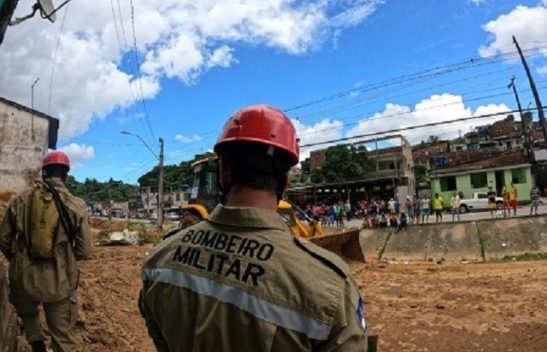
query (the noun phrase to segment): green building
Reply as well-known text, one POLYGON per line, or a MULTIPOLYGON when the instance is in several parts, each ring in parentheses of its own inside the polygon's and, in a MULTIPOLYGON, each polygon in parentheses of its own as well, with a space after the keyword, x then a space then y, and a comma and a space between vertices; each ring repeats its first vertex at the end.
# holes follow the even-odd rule
POLYGON ((488 192, 488 187, 492 187, 500 196, 503 185, 510 186, 511 182, 516 186, 518 193, 518 201, 529 201, 529 194, 534 182, 531 170, 531 165, 520 152, 503 154, 484 160, 480 160, 436 169, 431 171, 431 189, 432 197, 435 193, 439 193, 447 206, 450 204, 450 197, 455 192, 462 192, 464 198, 471 198, 474 192, 488 192))

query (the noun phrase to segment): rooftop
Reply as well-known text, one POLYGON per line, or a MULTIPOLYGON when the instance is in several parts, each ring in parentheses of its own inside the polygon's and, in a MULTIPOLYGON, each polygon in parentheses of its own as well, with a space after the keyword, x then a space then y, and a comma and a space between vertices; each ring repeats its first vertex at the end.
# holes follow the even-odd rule
POLYGON ((52 149, 56 149, 57 141, 58 137, 59 121, 58 119, 39 111, 2 97, 0 97, 0 102, 13 107, 20 110, 27 112, 37 117, 43 118, 49 120, 48 148, 52 149))

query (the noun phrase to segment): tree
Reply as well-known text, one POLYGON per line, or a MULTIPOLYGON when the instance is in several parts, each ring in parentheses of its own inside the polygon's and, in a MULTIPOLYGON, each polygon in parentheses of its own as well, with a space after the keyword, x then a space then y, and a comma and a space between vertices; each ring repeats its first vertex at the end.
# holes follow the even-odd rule
POLYGON ((428 143, 433 143, 438 141, 439 139, 439 137, 435 135, 430 135, 427 140, 428 143))
MULTIPOLYGON (((208 152, 200 154, 196 154, 192 160, 184 161, 177 165, 168 165, 164 166, 164 184, 168 185, 171 184, 173 185, 192 184, 194 175, 191 165, 195 162, 202 159, 213 157, 213 153, 208 152)), ((138 182, 141 187, 150 186, 158 186, 158 168, 157 166, 146 173, 139 178, 138 182)))
POLYGON ((310 177, 310 181, 313 183, 321 183, 325 180, 324 179, 323 175, 320 169, 317 169, 315 168, 311 170, 310 177))
MULTIPOLYGON (((337 146, 329 147, 325 153, 325 159, 320 170, 321 175, 324 180, 328 182, 341 182, 354 179, 363 178, 367 172, 373 170, 374 165, 366 156, 366 149, 361 146, 357 148, 353 146, 339 145, 337 146)), ((320 179, 316 172, 314 173, 315 168, 312 172, 312 181, 320 179)))
POLYGON ((427 183, 429 182, 427 169, 426 165, 416 164, 414 166, 414 173, 417 186, 418 185, 422 184, 427 183))
POLYGON ((305 174, 310 174, 311 162, 310 158, 309 157, 300 162, 302 173, 305 174))
POLYGON ((117 181, 111 178, 106 182, 100 182, 95 179, 86 178, 83 183, 78 181, 72 176, 68 176, 66 183, 66 187, 71 193, 88 201, 104 202, 105 201, 113 201, 117 202, 128 201, 136 195, 137 187, 133 185, 127 184, 121 181, 117 181))

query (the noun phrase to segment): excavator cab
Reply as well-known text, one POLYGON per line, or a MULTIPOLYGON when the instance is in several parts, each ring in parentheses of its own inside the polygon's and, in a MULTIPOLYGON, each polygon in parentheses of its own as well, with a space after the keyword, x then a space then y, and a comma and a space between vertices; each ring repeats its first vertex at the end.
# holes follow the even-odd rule
MULTIPOLYGON (((301 209, 287 199, 282 199, 278 205, 278 212, 285 220, 293 236, 308 238, 312 242, 347 259, 366 262, 359 241, 359 229, 351 229, 331 234, 326 234, 319 220, 311 218, 301 209)), ((221 193, 218 184, 218 160, 215 156, 196 161, 192 166, 194 173, 194 178, 188 205, 181 208, 184 212, 178 229, 184 228, 205 219, 214 208, 221 200, 221 193)))

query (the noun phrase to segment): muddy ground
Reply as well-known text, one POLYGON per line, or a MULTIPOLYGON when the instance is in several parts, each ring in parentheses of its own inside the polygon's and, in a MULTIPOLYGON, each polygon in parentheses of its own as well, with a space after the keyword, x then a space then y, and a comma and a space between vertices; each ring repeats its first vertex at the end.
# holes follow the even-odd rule
MULTIPOLYGON (((428 262, 352 263, 351 268, 366 300, 367 319, 371 333, 380 334, 380 351, 523 351, 530 352, 547 350, 547 261, 472 264, 446 263, 439 264, 428 262)), ((155 351, 137 309, 137 298, 140 287, 140 265, 152 245, 135 247, 96 247, 91 259, 81 263, 81 279, 79 293, 80 315, 77 325, 77 336, 81 351, 99 352, 114 351, 155 351)), ((108 225, 94 222, 94 236, 106 230, 108 225)), ((20 351, 27 350, 24 345, 20 351)))

